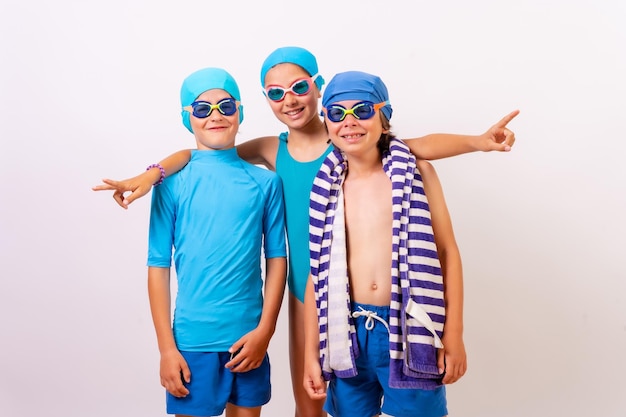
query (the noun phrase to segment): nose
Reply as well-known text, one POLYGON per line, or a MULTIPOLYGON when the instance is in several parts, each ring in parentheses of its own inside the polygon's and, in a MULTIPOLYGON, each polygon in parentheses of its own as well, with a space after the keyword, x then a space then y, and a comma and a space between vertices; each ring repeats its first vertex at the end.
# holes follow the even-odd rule
POLYGON ((209 116, 209 119, 212 121, 218 121, 223 119, 223 115, 217 110, 219 109, 213 109, 213 110, 209 116))
POLYGON ((289 91, 288 90, 285 94, 284 101, 285 104, 289 106, 293 106, 293 105, 297 104, 297 97, 293 92, 289 91))
POLYGON ((358 119, 353 114, 349 113, 351 114, 347 114, 342 122, 344 126, 352 126, 356 124, 358 119))

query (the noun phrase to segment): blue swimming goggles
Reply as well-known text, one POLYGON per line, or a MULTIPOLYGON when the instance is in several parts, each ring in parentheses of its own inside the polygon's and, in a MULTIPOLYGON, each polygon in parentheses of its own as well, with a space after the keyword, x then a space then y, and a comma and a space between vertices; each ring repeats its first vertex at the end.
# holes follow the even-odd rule
POLYGON ((343 121, 348 114, 352 114, 357 120, 366 120, 371 118, 375 115, 377 110, 389 104, 389 101, 378 103, 373 103, 369 101, 362 101, 355 104, 350 110, 338 104, 332 104, 326 108, 326 115, 329 121, 337 123, 343 121))
POLYGON ((231 116, 236 113, 239 104, 234 98, 224 98, 216 104, 204 101, 195 101, 189 106, 182 107, 184 108, 182 109, 188 111, 198 118, 207 118, 215 108, 224 116, 231 116))

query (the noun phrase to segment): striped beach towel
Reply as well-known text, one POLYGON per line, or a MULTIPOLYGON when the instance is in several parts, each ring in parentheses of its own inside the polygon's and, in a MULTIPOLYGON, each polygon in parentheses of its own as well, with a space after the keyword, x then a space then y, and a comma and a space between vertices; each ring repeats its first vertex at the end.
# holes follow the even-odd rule
MULTIPOLYGON (((443 347, 441 340, 445 318, 443 279, 433 234, 429 209, 420 174, 417 170, 414 157, 402 141, 392 137, 389 149, 383 156, 383 166, 392 183, 392 209, 393 213, 392 264, 390 270, 392 285, 390 312, 390 386, 397 388, 413 388, 432 389, 440 386, 442 377, 437 366, 437 349, 443 347)), ((354 327, 350 313, 349 281, 347 271, 346 246, 342 186, 347 170, 347 161, 341 150, 335 149, 325 160, 314 181, 310 202, 310 220, 309 239, 312 277, 317 305, 320 340, 320 361, 324 377, 328 380, 333 376, 343 378, 357 375, 354 359, 359 355, 354 327)))

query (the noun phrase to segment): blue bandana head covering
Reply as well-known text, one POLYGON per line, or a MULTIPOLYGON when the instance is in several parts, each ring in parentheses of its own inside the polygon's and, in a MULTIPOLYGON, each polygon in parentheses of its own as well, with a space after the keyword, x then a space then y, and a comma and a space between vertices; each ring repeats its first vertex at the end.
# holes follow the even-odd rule
POLYGON ((322 76, 318 74, 318 67, 316 59, 314 55, 304 48, 290 46, 292 47, 282 47, 277 49, 266 58, 262 65, 260 78, 262 87, 265 87, 265 78, 268 71, 276 65, 284 63, 291 63, 299 66, 302 68, 311 76, 317 75, 315 82, 316 85, 320 91, 325 82, 322 76))
MULTIPOLYGON (((190 106, 196 99, 200 95, 206 91, 213 89, 222 89, 232 96, 237 101, 241 100, 239 89, 235 80, 228 72, 220 68, 204 68, 193 73, 184 80, 180 91, 181 107, 190 106)), ((190 122, 190 113, 183 109, 181 113, 183 123, 188 130, 193 133, 190 122)), ((243 122, 243 107, 240 103, 239 108, 239 123, 243 122)))
MULTIPOLYGON (((323 107, 326 108, 330 105, 340 101, 349 100, 369 101, 375 103, 381 103, 389 100, 388 90, 382 80, 377 76, 358 71, 350 71, 336 74, 331 80, 325 90, 323 95, 322 102, 323 107)), ((390 103, 379 109, 389 121, 392 115, 392 108, 390 103)))

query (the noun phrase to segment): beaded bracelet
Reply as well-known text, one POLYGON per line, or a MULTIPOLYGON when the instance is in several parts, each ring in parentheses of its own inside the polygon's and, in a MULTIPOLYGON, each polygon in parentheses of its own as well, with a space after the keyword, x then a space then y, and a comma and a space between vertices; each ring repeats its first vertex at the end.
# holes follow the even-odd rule
POLYGON ((158 168, 160 171, 160 177, 158 181, 153 184, 153 186, 157 186, 161 184, 163 181, 165 177, 165 171, 163 167, 159 164, 158 163, 156 164, 152 164, 147 167, 146 170, 149 170, 153 168, 158 168))

